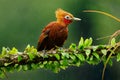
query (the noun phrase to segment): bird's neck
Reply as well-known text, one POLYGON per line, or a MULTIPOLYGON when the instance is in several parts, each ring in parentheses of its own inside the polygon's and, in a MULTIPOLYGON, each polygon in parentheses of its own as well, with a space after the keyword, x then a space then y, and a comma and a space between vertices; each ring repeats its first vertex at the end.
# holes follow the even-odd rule
POLYGON ((66 27, 71 23, 71 21, 63 20, 57 20, 58 23, 66 27))

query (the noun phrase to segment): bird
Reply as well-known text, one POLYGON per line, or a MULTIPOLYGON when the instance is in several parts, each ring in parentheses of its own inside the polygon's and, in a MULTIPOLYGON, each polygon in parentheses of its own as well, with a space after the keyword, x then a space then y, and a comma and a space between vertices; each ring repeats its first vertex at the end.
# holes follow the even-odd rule
POLYGON ((72 14, 60 8, 58 8, 55 12, 57 20, 56 18, 56 21, 54 21, 50 22, 47 26, 44 27, 39 37, 37 47, 37 51, 47 50, 56 49, 56 47, 62 47, 68 36, 68 25, 74 21, 75 19, 75 21, 79 21, 82 19, 74 17, 72 14))

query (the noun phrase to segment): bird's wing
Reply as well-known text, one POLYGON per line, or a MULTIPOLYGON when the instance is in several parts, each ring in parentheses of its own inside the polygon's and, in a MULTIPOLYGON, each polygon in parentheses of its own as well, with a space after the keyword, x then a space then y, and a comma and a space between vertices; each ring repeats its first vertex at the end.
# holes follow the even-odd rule
POLYGON ((48 36, 51 29, 51 27, 55 26, 55 22, 52 22, 50 23, 43 29, 41 34, 39 38, 39 41, 38 42, 42 43, 43 40, 48 36))
POLYGON ((50 31, 50 29, 45 29, 47 30, 44 29, 41 34, 38 41, 37 50, 39 51, 44 49, 44 46, 41 44, 44 44, 44 40, 47 38, 50 31))
POLYGON ((48 35, 50 31, 50 29, 46 29, 48 30, 43 31, 41 35, 40 34, 39 42, 42 42, 47 36, 48 38, 48 35))
POLYGON ((48 37, 51 30, 51 29, 55 29, 52 27, 56 27, 56 25, 57 27, 56 22, 55 23, 54 21, 50 23, 43 29, 38 41, 38 43, 37 50, 40 51, 46 48, 47 45, 48 47, 47 43, 48 45, 48 39, 49 41, 48 37))

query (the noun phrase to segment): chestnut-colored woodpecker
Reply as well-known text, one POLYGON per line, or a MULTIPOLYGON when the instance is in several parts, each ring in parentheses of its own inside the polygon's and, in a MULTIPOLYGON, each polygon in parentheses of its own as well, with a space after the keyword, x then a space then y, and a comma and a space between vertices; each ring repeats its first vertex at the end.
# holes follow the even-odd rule
POLYGON ((58 47, 62 47, 68 36, 68 25, 74 21, 74 20, 79 21, 82 19, 78 18, 77 18, 72 15, 72 14, 65 11, 61 9, 57 9, 55 12, 57 20, 49 23, 49 24, 43 29, 38 41, 37 50, 40 51, 44 50, 48 50, 56 48, 56 46, 58 47))

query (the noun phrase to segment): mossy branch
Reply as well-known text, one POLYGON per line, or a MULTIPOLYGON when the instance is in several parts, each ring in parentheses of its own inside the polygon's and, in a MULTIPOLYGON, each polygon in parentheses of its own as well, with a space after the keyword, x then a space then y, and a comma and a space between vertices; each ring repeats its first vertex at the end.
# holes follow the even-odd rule
MULTIPOLYGON (((41 51, 42 52, 32 53, 22 52, 18 52, 14 54, 10 54, 6 56, 0 58, 0 67, 14 67, 15 64, 20 65, 25 65, 29 64, 27 65, 32 64, 42 63, 46 61, 48 62, 51 61, 53 62, 56 61, 60 62, 60 61, 65 59, 61 57, 68 57, 67 60, 73 60, 69 57, 71 56, 75 56, 73 57, 78 58, 80 57, 77 55, 82 54, 80 55, 84 56, 84 59, 89 56, 90 58, 90 56, 94 56, 97 57, 97 56, 102 57, 103 55, 107 55, 106 56, 110 54, 110 51, 107 52, 108 46, 104 45, 100 45, 102 46, 92 46, 85 48, 82 50, 77 49, 75 50, 67 49, 63 49, 59 50, 61 49, 52 50, 45 52, 45 53, 41 51), (94 50, 96 47, 97 49, 94 51, 94 50), (96 56, 94 54, 92 53, 96 53, 96 56)), ((117 55, 118 51, 115 51, 113 55, 113 56, 117 55)), ((111 48, 111 49, 112 50, 114 47, 111 48)), ((117 48, 120 49, 120 47, 117 48)), ((71 65, 70 63, 69 65, 71 65)), ((86 61, 87 63, 87 60, 86 61)))
MULTIPOLYGON (((120 61, 120 43, 116 43, 114 38, 111 40, 111 44, 109 45, 100 45, 92 46, 92 38, 86 39, 81 38, 79 44, 77 45, 73 43, 72 43, 68 49, 60 49, 52 50, 44 52, 45 51, 37 52, 38 51, 34 47, 29 45, 25 48, 24 52, 20 52, 15 48, 10 49, 6 48, 3 48, 0 57, 0 77, 5 77, 4 72, 13 72, 15 70, 19 71, 22 70, 30 70, 34 69, 43 68, 51 70, 55 72, 59 72, 61 68, 62 69, 66 70, 65 69, 70 66, 81 66, 81 64, 87 63, 91 65, 98 65, 102 60, 104 64, 105 63, 108 56, 112 51, 112 56, 115 57, 117 56, 117 61, 120 61)), ((112 65, 112 62, 111 57, 108 63, 111 65, 112 65)))

